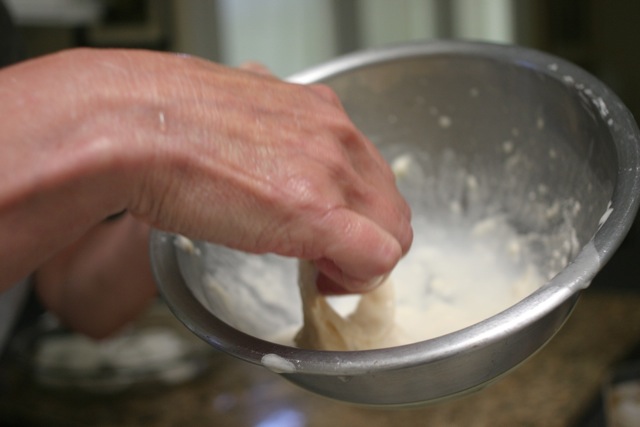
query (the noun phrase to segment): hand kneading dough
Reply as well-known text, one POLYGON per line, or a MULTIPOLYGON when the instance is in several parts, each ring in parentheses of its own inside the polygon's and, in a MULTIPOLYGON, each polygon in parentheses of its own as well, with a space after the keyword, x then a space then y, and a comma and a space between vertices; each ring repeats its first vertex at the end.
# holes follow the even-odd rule
POLYGON ((296 345, 301 348, 323 350, 343 351, 362 350, 394 346, 398 344, 396 339, 395 306, 392 283, 388 279, 376 289, 362 296, 355 311, 347 317, 341 317, 318 291, 316 286, 317 270, 313 264, 302 259, 299 263, 299 284, 301 295, 303 311, 303 325, 295 338, 296 345))

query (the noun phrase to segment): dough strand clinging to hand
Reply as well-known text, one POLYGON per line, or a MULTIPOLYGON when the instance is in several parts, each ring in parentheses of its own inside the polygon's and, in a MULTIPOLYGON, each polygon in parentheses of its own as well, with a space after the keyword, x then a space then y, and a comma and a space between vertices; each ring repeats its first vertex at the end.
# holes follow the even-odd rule
POLYGON ((373 291, 363 294, 354 312, 343 318, 327 301, 325 297, 319 293, 316 286, 317 270, 310 261, 299 260, 299 284, 301 295, 303 311, 303 325, 295 338, 295 342, 298 347, 311 349, 339 351, 353 351, 396 346, 395 302, 392 282, 388 279, 373 291))

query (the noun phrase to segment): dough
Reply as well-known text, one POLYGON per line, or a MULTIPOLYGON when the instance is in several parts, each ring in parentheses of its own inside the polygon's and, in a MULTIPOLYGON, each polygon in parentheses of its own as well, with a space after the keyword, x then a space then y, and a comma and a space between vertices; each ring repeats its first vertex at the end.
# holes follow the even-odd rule
POLYGON ((362 350, 394 346, 398 344, 396 336, 394 291, 392 282, 388 279, 373 291, 362 295, 355 310, 350 315, 343 317, 329 304, 324 296, 319 294, 316 286, 317 270, 310 261, 299 260, 299 285, 301 294, 303 313, 303 325, 295 337, 295 344, 301 348, 321 350, 344 351, 362 350))

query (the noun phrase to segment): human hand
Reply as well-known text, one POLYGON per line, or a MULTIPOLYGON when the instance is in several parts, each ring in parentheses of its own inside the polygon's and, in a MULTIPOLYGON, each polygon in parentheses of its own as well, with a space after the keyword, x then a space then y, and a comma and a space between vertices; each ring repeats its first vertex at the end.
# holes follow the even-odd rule
POLYGON ((326 87, 289 84, 260 73, 232 69, 195 58, 154 52, 122 50, 73 50, 37 59, 1 71, 0 88, 5 95, 0 111, 3 121, 0 149, 3 181, 0 231, 14 236, 10 245, 0 246, 2 287, 26 275, 100 223, 108 215, 126 209, 138 219, 161 229, 255 253, 269 252, 313 260, 323 274, 325 286, 363 292, 373 278, 389 272, 408 249, 412 239, 409 208, 397 190, 392 172, 375 148, 351 123, 333 92, 326 87))
MULTIPOLYGON (((244 66, 255 74, 242 73, 189 58, 190 65, 210 71, 208 75, 184 76, 192 83, 199 82, 201 100, 183 107, 182 117, 206 117, 206 121, 196 124, 191 118, 189 128, 177 127, 174 138, 183 140, 197 129, 199 138, 206 134, 205 140, 190 140, 191 146, 187 162, 190 168, 178 177, 184 181, 177 185, 171 168, 153 177, 155 181, 143 188, 162 189, 162 194, 144 193, 139 207, 134 213, 150 220, 155 226, 251 252, 268 252, 314 260, 321 272, 317 285, 325 292, 364 291, 380 283, 371 280, 389 272, 411 244, 410 210, 397 190, 391 170, 374 147, 351 123, 334 93, 326 87, 294 85, 278 81, 268 75, 268 70, 256 63, 244 66), (164 197, 163 210, 149 211, 155 197, 164 197), (231 92, 235 97, 219 96, 231 92)), ((173 165, 176 155, 174 151, 164 160, 173 165)))
POLYGON ((55 314, 63 324, 74 330, 95 338, 104 338, 125 326, 147 308, 156 295, 156 287, 152 276, 148 251, 149 226, 125 214, 116 220, 103 222, 96 226, 70 245, 57 253, 40 266, 33 274, 33 280, 39 299, 46 308, 55 314))
MULTIPOLYGON (((349 291, 325 274, 319 273, 316 279, 316 285, 321 293, 328 294, 341 294, 348 293, 349 291)), ((242 64, 239 68, 249 71, 251 71, 264 76, 273 76, 269 69, 261 63, 250 61, 242 64)), ((377 287, 385 281, 389 274, 384 275, 373 278, 359 286, 356 290, 363 291, 377 287)))

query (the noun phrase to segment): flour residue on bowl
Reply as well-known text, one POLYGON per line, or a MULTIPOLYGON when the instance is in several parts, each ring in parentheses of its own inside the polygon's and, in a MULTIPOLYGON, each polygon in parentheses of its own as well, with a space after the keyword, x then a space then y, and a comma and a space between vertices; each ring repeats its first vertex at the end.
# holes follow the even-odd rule
MULTIPOLYGON (((370 347, 382 347, 417 342, 451 333, 485 320, 513 306, 542 286, 564 268, 581 247, 573 222, 582 211, 582 205, 571 196, 555 197, 549 183, 522 180, 534 165, 515 143, 504 150, 503 139, 495 142, 504 159, 489 172, 481 168, 472 169, 451 150, 445 150, 437 157, 427 153, 403 151, 401 145, 392 152, 383 152, 396 175, 399 188, 413 208, 414 243, 410 251, 391 273, 393 314, 393 337, 377 345, 373 342, 370 347), (499 182, 493 176, 503 177, 499 182)), ((265 340, 291 346, 304 321, 303 310, 298 284, 297 261, 271 255, 241 254, 225 248, 203 246, 202 256, 196 261, 201 277, 194 279, 203 285, 197 288, 201 301, 222 320, 237 329, 265 340)), ((350 321, 359 304, 361 296, 328 297, 326 301, 342 319, 350 321)), ((342 324, 342 320, 332 315, 331 325, 342 324)))
MULTIPOLYGON (((301 288, 304 318, 304 323, 292 342, 290 330, 278 337, 277 341, 290 345, 294 342, 301 347, 329 350, 359 350, 407 344, 440 336, 472 325, 490 317, 512 306, 544 284, 545 280, 530 252, 531 234, 519 235, 503 212, 471 218, 466 216, 462 204, 457 200, 451 200, 445 210, 449 209, 449 214, 431 217, 419 216, 413 219, 414 242, 410 251, 394 270, 385 288, 393 287, 393 291, 384 292, 393 308, 390 315, 377 316, 384 320, 372 330, 370 317, 361 314, 381 310, 385 302, 367 295, 361 296, 355 295, 325 298, 310 290, 315 284, 304 278, 301 270, 301 288)), ((412 154, 401 154, 393 159, 391 167, 401 185, 423 182, 423 170, 412 154)), ((468 200, 480 200, 482 190, 475 175, 467 173, 458 173, 451 180, 459 180, 466 190, 468 200)))
POLYGON ((270 353, 263 356, 261 360, 262 365, 268 369, 276 373, 292 373, 296 371, 295 365, 291 362, 276 354, 270 353))
MULTIPOLYGON (((387 329, 394 327, 392 340, 386 333, 379 342, 360 336, 359 331, 367 331, 348 322, 360 306, 363 297, 355 295, 326 298, 332 310, 324 310, 320 315, 330 314, 330 319, 315 319, 311 325, 305 324, 305 328, 310 327, 317 329, 317 324, 344 325, 349 327, 347 331, 337 331, 340 340, 348 343, 349 339, 357 346, 361 344, 367 346, 360 348, 342 344, 338 349, 364 349, 406 344, 433 338, 470 326, 505 310, 533 292, 544 283, 544 278, 527 255, 527 250, 522 240, 502 217, 497 216, 465 226, 447 227, 421 219, 414 221, 415 240, 412 248, 392 273, 390 279, 394 285, 394 293, 390 293, 395 309, 395 317, 388 320, 395 325, 383 325, 387 329), (335 316, 333 310, 342 317, 339 322, 331 321, 335 316)), ((280 343, 292 345, 292 330, 276 338, 280 343)))
POLYGON ((396 286, 396 321, 403 334, 405 343, 418 341, 439 336, 470 326, 494 315, 512 306, 544 284, 545 279, 528 255, 528 250, 523 241, 503 217, 497 216, 475 223, 453 228, 441 227, 426 220, 414 221, 415 241, 411 250, 394 271, 391 277, 396 286))

